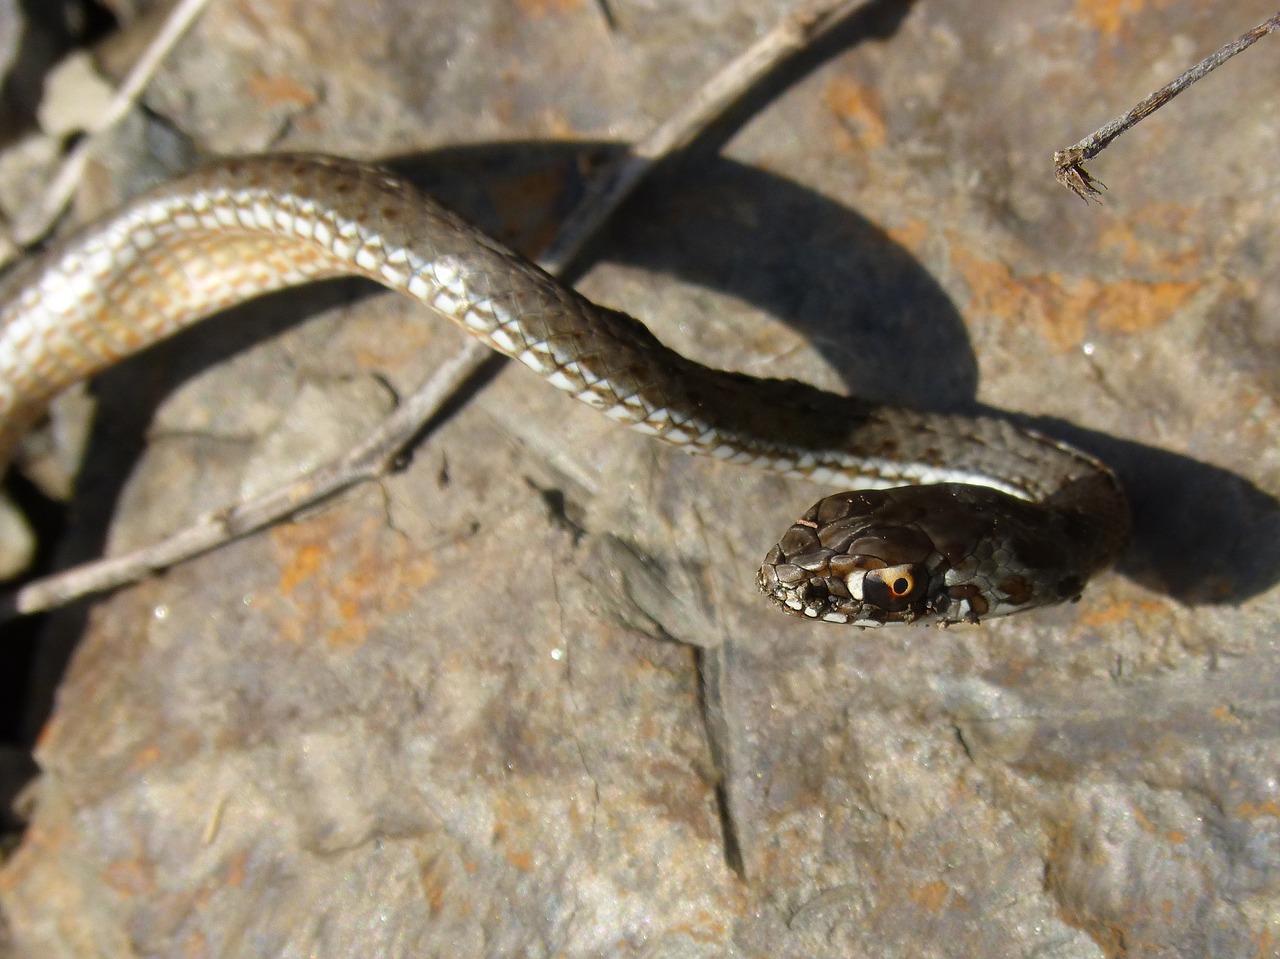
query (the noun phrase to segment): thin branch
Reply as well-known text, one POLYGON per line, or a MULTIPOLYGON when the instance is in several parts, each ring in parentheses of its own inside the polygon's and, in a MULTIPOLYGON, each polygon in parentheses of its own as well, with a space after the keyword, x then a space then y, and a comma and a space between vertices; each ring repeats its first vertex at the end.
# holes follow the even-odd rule
MULTIPOLYGON (((84 596, 131 583, 292 515, 355 484, 385 475, 428 423, 468 379, 496 355, 474 340, 413 393, 357 448, 292 483, 219 512, 164 540, 116 557, 86 563, 27 584, 0 603, 0 619, 51 609, 84 596)), ((680 111, 631 148, 624 158, 590 187, 582 203, 565 222, 539 263, 551 273, 562 272, 654 165, 692 142, 771 70, 872 0, 822 0, 808 3, 792 13, 715 76, 680 111)))
POLYGON ((89 154, 99 134, 117 124, 130 111, 166 56, 184 35, 211 0, 182 0, 173 9, 114 94, 102 115, 65 156, 42 201, 39 220, 24 226, 23 235, 15 238, 22 245, 29 245, 45 237, 66 208, 81 180, 89 154))
POLYGON ((1111 121, 1071 147, 1055 152, 1054 157, 1056 176, 1060 183, 1081 198, 1086 200, 1100 196, 1100 192, 1095 185, 1097 181, 1083 168, 1083 164, 1096 156, 1120 135, 1167 103, 1194 83, 1280 26, 1279 13, 1203 60, 1170 83, 1149 95, 1125 114, 1111 121))
POLYGON ((566 266, 581 243, 574 238, 593 236, 608 217, 658 161, 685 148, 784 60, 805 48, 872 0, 822 0, 801 5, 714 76, 681 108, 613 164, 601 172, 588 187, 588 195, 564 223, 558 238, 552 241, 540 263, 566 266))

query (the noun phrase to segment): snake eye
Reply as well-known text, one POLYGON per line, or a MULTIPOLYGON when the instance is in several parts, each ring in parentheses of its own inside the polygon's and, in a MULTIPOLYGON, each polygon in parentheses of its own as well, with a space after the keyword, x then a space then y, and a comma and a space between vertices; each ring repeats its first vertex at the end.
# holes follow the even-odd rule
POLYGON ((906 608, 917 601, 927 586, 927 572, 918 564, 904 564, 896 566, 867 570, 863 582, 863 600, 889 611, 898 611, 906 608))

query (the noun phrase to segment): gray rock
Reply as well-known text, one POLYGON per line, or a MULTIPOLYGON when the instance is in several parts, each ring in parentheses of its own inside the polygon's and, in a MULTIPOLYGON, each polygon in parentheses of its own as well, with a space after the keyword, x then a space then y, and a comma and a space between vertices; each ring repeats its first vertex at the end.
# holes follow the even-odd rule
MULTIPOLYGON (((706 361, 929 405, 989 404, 1077 442, 1116 464, 1136 506, 1136 543, 1120 571, 1092 583, 1079 604, 972 629, 862 632, 790 621, 755 594, 754 569, 776 535, 823 491, 657 447, 561 397, 518 367, 503 371, 423 443, 404 472, 95 605, 40 744, 34 817, 23 844, 0 869, 0 905, 21 955, 630 956, 1275 956, 1280 937, 1277 603, 1277 292, 1276 150, 1280 66, 1265 40, 1114 146, 1091 169, 1111 187, 1102 206, 1083 204, 1053 182, 1050 156, 1274 10, 1257 3, 1050 6, 995 1, 903 8, 887 3, 747 110, 750 120, 717 157, 697 151, 628 205, 579 284, 593 298, 645 318, 659 336, 706 361)), ((784 3, 611 4, 614 32, 595 3, 379 3, 215 4, 151 89, 150 108, 205 150, 312 149, 395 158, 488 228, 529 249, 548 237, 582 182, 575 142, 637 138, 781 13, 784 3)), ((343 285, 236 312, 101 380, 103 427, 87 468, 83 537, 124 484, 109 538, 134 544, 229 500, 269 453, 268 429, 308 391, 378 377, 404 393, 459 344, 459 335, 401 301, 343 285), (132 467, 111 454, 139 441, 159 398, 152 443, 132 467)))

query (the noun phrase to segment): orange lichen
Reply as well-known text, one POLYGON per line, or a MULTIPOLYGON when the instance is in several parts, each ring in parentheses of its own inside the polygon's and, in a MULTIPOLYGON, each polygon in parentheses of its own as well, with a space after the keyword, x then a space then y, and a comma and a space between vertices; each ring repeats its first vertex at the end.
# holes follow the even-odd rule
MULTIPOLYGON (((675 935, 683 934, 695 942, 712 943, 719 943, 724 942, 729 933, 729 927, 712 913, 702 910, 691 922, 673 924, 670 929, 670 934, 675 935)), ((619 941, 619 948, 626 944, 619 941)))
POLYGON ((279 577, 278 584, 280 592, 284 594, 291 594, 303 583, 315 575, 332 557, 325 545, 315 544, 301 547, 294 552, 279 577))
POLYGON ((1223 704, 1213 708, 1210 713, 1211 717, 1218 721, 1231 723, 1234 725, 1241 725, 1241 720, 1229 705, 1223 704))
POLYGON ((1151 618, 1167 615, 1168 609, 1163 603, 1151 600, 1139 601, 1130 601, 1126 600, 1110 603, 1100 608, 1083 613, 1080 618, 1080 624, 1087 628, 1095 628, 1128 621, 1140 616, 1151 618))
POLYGON ((914 253, 920 253, 931 233, 931 228, 925 221, 917 219, 909 219, 899 226, 886 229, 887 236, 895 243, 914 253))
POLYGON ((910 890, 910 897, 920 907, 930 912, 939 912, 947 900, 950 891, 948 885, 943 880, 936 880, 910 890))
POLYGON ((876 149, 884 146, 887 140, 887 128, 878 93, 847 77, 838 77, 828 86, 823 96, 824 102, 841 122, 840 128, 842 133, 853 140, 853 144, 841 143, 845 146, 856 145, 864 149, 876 149))
POLYGON ((969 312, 1033 327, 1056 348, 1063 351, 1079 348, 1092 330, 1116 333, 1132 333, 1162 324, 1173 316, 1199 288, 1198 282, 1174 280, 1158 281, 1120 280, 1104 283, 1088 278, 1070 280, 1055 272, 1016 277, 1005 262, 979 257, 956 245, 952 250, 951 261, 967 282, 971 294, 969 312))
POLYGON ((229 888, 239 888, 243 886, 248 875, 249 867, 249 854, 242 850, 236 852, 227 859, 224 866, 224 885, 229 888))
POLYGON ((1244 801, 1237 805, 1236 814, 1242 818, 1251 820, 1262 817, 1266 817, 1280 819, 1280 802, 1273 800, 1266 800, 1261 802, 1244 801))
POLYGON ((373 516, 354 529, 345 528, 347 518, 338 510, 272 529, 271 543, 282 559, 277 598, 262 605, 264 613, 275 617, 281 637, 298 643, 322 638, 332 646, 353 645, 363 642, 372 627, 408 606, 425 585, 438 576, 438 566, 431 557, 416 551, 410 543, 373 516), (315 623, 325 624, 319 635, 311 628, 315 623), (275 603, 288 608, 273 608, 275 603))
POLYGON ((1076 0, 1074 15, 1088 26, 1098 31, 1103 37, 1110 38, 1122 37, 1126 32, 1130 22, 1145 12, 1151 7, 1162 10, 1172 6, 1175 0, 1101 0, 1076 0))
POLYGON ((299 108, 307 108, 315 105, 320 100, 316 91, 292 78, 285 76, 275 76, 255 71, 248 80, 247 91, 260 105, 267 108, 284 106, 299 108))
POLYGON ((512 867, 522 871, 530 871, 534 868, 535 862, 532 854, 526 851, 508 851, 506 855, 506 860, 512 867))
POLYGON ((1150 819, 1142 808, 1137 806, 1132 807, 1134 821, 1142 831, 1150 835, 1158 835, 1159 831, 1156 825, 1150 819))
POLYGON ((1256 937, 1257 947, 1255 954, 1256 959, 1267 959, 1276 955, 1276 941, 1272 932, 1268 929, 1264 929, 1260 930, 1256 937))
POLYGON ((1120 33, 1126 21, 1141 13, 1146 5, 1145 0, 1076 0, 1074 15, 1105 36, 1114 36, 1120 33))
POLYGON ((432 916, 438 918, 442 911, 444 903, 444 894, 445 890, 443 886, 437 882, 432 881, 429 885, 424 881, 424 892, 427 898, 428 907, 432 916))
POLYGON ((155 878, 154 867, 149 863, 140 859, 121 859, 107 866, 103 872, 103 880, 115 890, 128 895, 143 895, 148 893, 154 888, 155 878))
POLYGON ((1119 257, 1126 265, 1161 273, 1171 279, 1188 279, 1198 274, 1203 262, 1203 245, 1188 240, 1176 249, 1166 251, 1161 244, 1171 242, 1178 245, 1174 238, 1191 236, 1196 231, 1188 230, 1188 224, 1199 212, 1193 208, 1173 203, 1153 203, 1137 209, 1123 219, 1116 218, 1101 228, 1097 243, 1100 252, 1119 257), (1153 241, 1153 237, 1165 239, 1153 241))
POLYGON ((1160 325, 1176 313, 1199 288, 1199 283, 1178 281, 1143 282, 1133 280, 1121 280, 1106 285, 1087 281, 1077 284, 1076 303, 1096 318, 1097 325, 1105 332, 1132 333, 1160 325))
POLYGON ((951 254, 952 264, 962 275, 970 290, 969 312, 1017 322, 1038 329, 1044 337, 1060 349, 1066 350, 1079 345, 1086 333, 1082 316, 1064 311, 1065 292, 1060 279, 1052 274, 1016 278, 1006 263, 977 256, 956 245, 951 254))
POLYGON ((161 760, 163 754, 157 745, 146 745, 134 756, 129 768, 131 772, 140 772, 153 766, 161 760))

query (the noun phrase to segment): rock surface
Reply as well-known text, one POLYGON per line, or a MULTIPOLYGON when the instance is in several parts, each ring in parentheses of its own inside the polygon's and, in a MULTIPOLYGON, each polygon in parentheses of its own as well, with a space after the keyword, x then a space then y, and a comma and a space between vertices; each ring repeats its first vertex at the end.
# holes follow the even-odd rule
MULTIPOLYGON (((1280 611, 1279 218, 1280 63, 1268 38, 1112 147, 1091 169, 1110 186, 1103 205, 1084 205, 1053 182, 1050 156, 1274 10, 1262 3, 982 3, 879 6, 748 104, 723 151, 695 150, 632 201, 583 267, 588 296, 645 318, 660 337, 708 362, 931 406, 989 405, 1077 442, 1116 465, 1133 499, 1138 528, 1132 553, 1075 605, 972 629, 858 632, 791 621, 765 607, 752 582, 761 554, 820 490, 666 450, 570 402, 519 368, 504 369, 423 443, 404 472, 50 624, 55 636, 87 623, 41 741, 30 830, 0 871, 0 906, 15 955, 29 956, 1142 956, 1280 956, 1280 611)), ((505 240, 534 251, 572 204, 593 159, 662 119, 785 10, 777 0, 369 2, 215 3, 152 85, 147 106, 98 159, 81 206, 103 207, 194 154, 307 148, 391 160, 505 240)), ((100 414, 68 556, 145 542, 357 432, 459 345, 460 336, 399 299, 344 283, 276 298, 218 319, 99 380, 100 414)))

